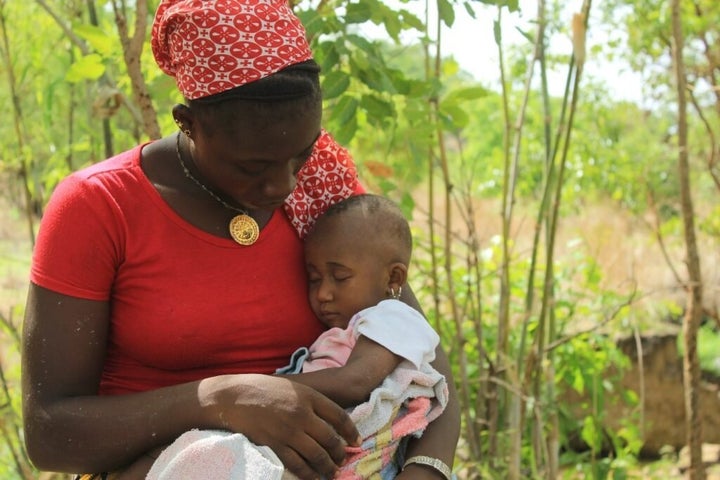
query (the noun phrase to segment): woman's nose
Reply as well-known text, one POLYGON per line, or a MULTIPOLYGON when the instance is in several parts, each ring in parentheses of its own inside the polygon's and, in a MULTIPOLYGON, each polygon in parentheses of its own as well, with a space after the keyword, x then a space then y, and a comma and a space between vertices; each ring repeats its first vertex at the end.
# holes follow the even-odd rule
POLYGON ((276 169, 269 175, 264 184, 263 189, 263 193, 267 198, 278 199, 284 199, 291 194, 296 185, 297 181, 291 161, 286 164, 276 169))

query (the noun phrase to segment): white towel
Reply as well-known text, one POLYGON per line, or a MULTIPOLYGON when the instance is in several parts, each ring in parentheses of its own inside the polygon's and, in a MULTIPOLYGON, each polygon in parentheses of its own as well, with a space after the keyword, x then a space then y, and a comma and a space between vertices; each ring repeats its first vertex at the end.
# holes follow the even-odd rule
POLYGON ((190 430, 179 437, 169 447, 165 449, 154 463, 146 478, 152 480, 224 479, 245 480, 287 480, 294 477, 284 476, 284 467, 276 455, 270 448, 253 444, 243 434, 212 430, 190 430))

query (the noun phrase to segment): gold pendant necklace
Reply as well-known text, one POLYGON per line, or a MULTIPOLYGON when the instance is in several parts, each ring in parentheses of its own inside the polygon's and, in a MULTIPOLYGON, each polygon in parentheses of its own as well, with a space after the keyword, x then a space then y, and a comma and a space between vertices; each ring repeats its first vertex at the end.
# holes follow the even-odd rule
POLYGON ((258 239, 260 231, 258 224, 245 210, 230 205, 220 198, 220 197, 194 177, 183 160, 180 149, 180 144, 181 132, 178 132, 176 142, 176 151, 179 162, 186 177, 193 181, 197 185, 206 192, 214 199, 220 203, 226 208, 240 213, 233 217, 228 226, 229 232, 234 241, 240 245, 247 246, 254 244, 258 239))

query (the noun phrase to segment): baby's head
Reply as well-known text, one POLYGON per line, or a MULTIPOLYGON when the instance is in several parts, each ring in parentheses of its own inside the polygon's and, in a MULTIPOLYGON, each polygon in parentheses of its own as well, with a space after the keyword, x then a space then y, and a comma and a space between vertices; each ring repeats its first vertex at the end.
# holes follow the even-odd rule
POLYGON ((398 295, 407 278, 407 271, 411 256, 412 240, 409 226, 400 209, 391 201, 381 196, 366 194, 351 197, 332 206, 318 220, 305 241, 305 259, 309 282, 309 297, 311 306, 316 314, 327 326, 345 328, 354 314, 383 300, 398 295))

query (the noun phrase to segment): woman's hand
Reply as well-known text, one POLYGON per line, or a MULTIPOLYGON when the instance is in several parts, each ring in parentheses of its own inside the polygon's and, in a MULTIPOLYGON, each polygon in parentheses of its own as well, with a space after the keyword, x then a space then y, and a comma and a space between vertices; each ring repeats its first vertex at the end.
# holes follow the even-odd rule
POLYGON ((293 382, 287 379, 264 375, 226 375, 205 380, 200 383, 199 394, 201 405, 208 413, 210 422, 225 430, 242 433, 256 444, 268 446, 275 452, 286 467, 302 479, 331 478, 345 457, 345 444, 359 445, 359 435, 353 423, 345 411, 326 397, 310 388, 293 382))

